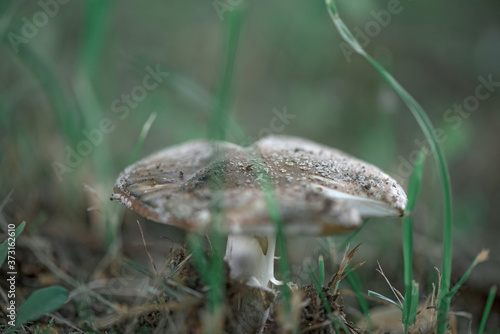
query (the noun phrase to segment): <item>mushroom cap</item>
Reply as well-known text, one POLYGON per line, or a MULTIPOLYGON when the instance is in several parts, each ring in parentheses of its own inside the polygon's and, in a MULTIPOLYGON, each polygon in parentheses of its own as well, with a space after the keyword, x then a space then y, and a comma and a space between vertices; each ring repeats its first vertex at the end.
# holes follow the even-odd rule
POLYGON ((215 194, 211 186, 211 175, 224 175, 224 189, 219 193, 220 203, 225 215, 225 233, 232 234, 269 235, 275 233, 274 224, 270 218, 268 205, 261 185, 266 173, 274 189, 275 198, 280 210, 285 233, 291 235, 328 235, 358 228, 363 217, 393 217, 402 215, 407 201, 405 192, 397 182, 374 166, 353 157, 341 151, 300 138, 281 136, 269 136, 258 141, 252 146, 245 148, 226 142, 216 142, 217 148, 222 154, 222 159, 213 162, 214 142, 203 140, 192 141, 160 151, 128 167, 120 175, 115 185, 113 198, 147 218, 159 222, 202 233, 207 231, 211 220, 211 200, 215 194))

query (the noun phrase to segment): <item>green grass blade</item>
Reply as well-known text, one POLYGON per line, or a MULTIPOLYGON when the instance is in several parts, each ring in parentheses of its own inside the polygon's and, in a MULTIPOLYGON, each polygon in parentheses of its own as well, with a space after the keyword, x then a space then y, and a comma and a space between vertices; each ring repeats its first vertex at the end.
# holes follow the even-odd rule
POLYGON ((324 259, 322 255, 320 255, 318 259, 319 280, 320 286, 323 287, 324 285, 325 274, 325 270, 324 259))
POLYGON ((189 233, 187 239, 187 244, 190 251, 193 256, 194 265, 195 265, 202 278, 206 284, 210 284, 209 275, 209 271, 208 260, 206 256, 202 245, 203 243, 200 236, 194 233, 189 233))
MULTIPOLYGON (((106 119, 103 115, 103 109, 99 99, 98 91, 95 86, 97 80, 96 73, 99 73, 102 51, 105 45, 109 22, 109 11, 114 1, 91 0, 84 3, 85 12, 82 35, 74 81, 75 95, 83 116, 83 122, 86 130, 92 132, 102 124, 106 119)), ((112 156, 113 156, 108 140, 101 133, 97 144, 93 143, 91 161, 93 165, 93 173, 99 197, 104 198, 112 186, 114 172, 112 156)), ((103 233, 108 247, 120 242, 120 224, 119 213, 123 208, 118 209, 106 200, 102 205, 102 220, 100 224, 104 226, 103 233)), ((110 129, 114 129, 115 125, 108 119, 111 124, 110 129)))
MULTIPOLYGON (((223 154, 220 150, 216 141, 220 141, 225 140, 226 134, 227 122, 233 91, 233 75, 236 64, 237 53, 242 25, 242 18, 243 14, 241 6, 236 8, 227 15, 227 24, 223 30, 225 34, 223 50, 223 55, 219 74, 216 98, 213 106, 210 112, 210 120, 208 130, 209 139, 214 141, 213 147, 212 164, 216 163, 224 158, 223 154)), ((221 201, 225 185, 225 180, 222 173, 216 173, 211 176, 210 189, 213 195, 211 199, 211 219, 210 236, 212 248, 212 253, 206 264, 210 270, 209 283, 210 287, 209 298, 209 307, 212 314, 217 313, 220 308, 224 286, 224 264, 223 260, 225 248, 224 237, 222 233, 225 215, 221 201)), ((196 262, 202 263, 202 259, 196 259, 200 254, 193 253, 196 262)))
MULTIPOLYGON (((27 222, 24 221, 15 229, 14 236, 9 236, 7 240, 3 243, 0 246, 0 267, 2 266, 4 262, 7 257, 9 249, 9 239, 13 237, 13 241, 15 245, 15 240, 20 236, 23 231, 27 222)), ((14 270, 6 270, 9 271, 16 271, 14 270)))
POLYGON ((14 15, 22 4, 22 2, 18 1, 2 1, 0 4, 0 13, 2 13, 0 16, 0 41, 4 41, 5 36, 6 36, 9 29, 10 24, 14 15))
MULTIPOLYGON (((166 64, 162 64, 162 68, 165 68, 170 75, 165 78, 165 85, 160 86, 170 95, 181 98, 183 102, 196 110, 209 114, 216 104, 214 95, 210 92, 202 85, 193 78, 170 67, 166 64)), ((231 113, 227 113, 227 130, 225 136, 228 140, 231 140, 236 143, 240 143, 249 144, 249 137, 231 113)), ((135 71, 139 73, 146 66, 155 66, 158 64, 138 56, 133 59, 132 65, 135 71)))
POLYGON ((451 298, 458 292, 459 288, 463 285, 470 275, 472 271, 478 264, 483 262, 487 260, 489 254, 489 250, 482 250, 476 257, 473 262, 461 278, 456 284, 448 293, 447 298, 451 298))
POLYGON ((19 51, 18 55, 25 65, 28 68, 44 90, 53 108, 59 127, 68 141, 73 144, 76 143, 79 137, 79 126, 81 121, 79 112, 73 102, 67 98, 70 94, 63 87, 55 72, 39 54, 28 45, 19 46, 19 51))
POLYGON ((230 103, 231 103, 233 91, 234 68, 235 70, 240 33, 241 33, 243 12, 241 6, 228 13, 228 24, 225 30, 226 34, 225 39, 224 52, 221 69, 219 76, 218 88, 214 105, 210 114, 211 115, 209 127, 209 138, 213 140, 225 140, 230 103))
POLYGON ((413 271, 413 217, 410 215, 404 217, 403 224, 403 243, 404 265, 405 296, 403 306, 403 310, 402 323, 406 329, 413 324, 409 319, 412 318, 410 311, 412 302, 413 292, 412 294, 413 271))
POLYGON ((16 320, 16 328, 26 323, 37 319, 46 314, 57 310, 69 300, 69 292, 65 288, 58 286, 53 286, 45 288, 37 290, 30 295, 19 308, 16 320))
POLYGON ((1 213, 6 205, 10 200, 14 191, 12 188, 0 204, 0 213, 1 213))
POLYGON ((336 323, 332 313, 332 310, 327 300, 323 290, 323 285, 320 284, 320 282, 314 273, 313 267, 309 266, 308 268, 308 272, 311 280, 322 302, 328 316, 330 317, 333 328, 334 326, 335 333, 340 333, 337 323, 336 323))
MULTIPOLYGON (((94 85, 96 80, 95 71, 99 69, 102 51, 105 44, 105 39, 108 21, 109 11, 112 1, 108 1, 90 0, 85 3, 86 9, 82 41, 79 51, 78 65, 75 80, 76 95, 81 109, 82 109, 84 123, 88 130, 97 127, 103 118, 101 106, 94 85)), ((107 141, 103 140, 99 147, 94 147, 93 156, 93 161, 98 182, 105 183, 112 179, 113 171, 112 162, 111 158, 112 154, 107 141)))
POLYGON ((369 331, 373 330, 372 329, 372 325, 370 316, 368 303, 362 291, 363 291, 362 287, 361 282, 357 274, 352 270, 349 275, 346 276, 348 282, 352 289, 355 293, 362 313, 363 313, 369 331))
POLYGON ((99 71, 102 52, 106 43, 108 27, 110 20, 110 11, 113 1, 89 0, 85 2, 84 31, 79 58, 79 70, 85 72, 87 77, 93 82, 96 77, 95 74, 99 71))
POLYGON ((393 300, 378 293, 370 290, 368 290, 368 294, 369 296, 377 298, 390 303, 394 305, 400 309, 402 312, 403 310, 403 309, 398 303, 393 300))
POLYGON ((407 205, 405 209, 407 215, 412 214, 417 200, 419 195, 422 181, 423 167, 425 160, 425 155, 424 151, 420 151, 420 152, 411 177, 408 190, 408 200, 407 205))
POLYGON ((257 177, 260 181, 259 184, 264 196, 267 205, 269 216, 274 225, 276 232, 277 247, 280 255, 279 264, 279 270, 281 275, 281 279, 285 284, 281 285, 281 291, 285 305, 286 316, 291 316, 292 309, 291 300, 291 292, 286 283, 290 281, 290 272, 288 256, 282 216, 274 190, 273 186, 268 174, 264 170, 263 164, 259 163, 255 170, 257 177))
POLYGON ((419 284, 414 281, 412 281, 411 292, 411 304, 410 302, 408 306, 407 317, 407 321, 404 325, 407 330, 411 325, 415 324, 418 309, 419 297, 419 284))
POLYGON ((413 280, 413 212, 420 190, 422 178, 422 171, 425 158, 425 154, 421 151, 411 177, 408 193, 408 202, 405 211, 405 216, 403 220, 403 243, 404 265, 405 299, 404 298, 402 321, 404 327, 407 331, 410 326, 414 324, 417 310, 412 307, 416 301, 418 306, 418 290, 417 293, 417 301, 413 300, 415 294, 413 290, 415 283, 413 280))
POLYGON ((431 122, 429 118, 423 109, 418 103, 376 60, 366 53, 343 22, 338 14, 337 9, 333 0, 326 0, 327 8, 332 20, 343 39, 352 47, 354 51, 363 56, 366 60, 372 64, 379 73, 407 105, 427 139, 432 150, 437 166, 441 182, 443 201, 443 258, 442 267, 441 294, 438 303, 438 333, 443 334, 446 329, 446 316, 449 309, 450 301, 447 295, 450 288, 452 256, 452 234, 453 230, 452 217, 452 200, 450 179, 447 164, 442 150, 438 144, 438 140, 431 122))
POLYGON ((150 129, 156 118, 157 114, 156 112, 153 112, 144 124, 138 138, 130 159, 130 163, 128 164, 131 164, 137 161, 139 157, 142 148, 150 129))
POLYGON ((483 334, 489 314, 491 310, 496 294, 497 288, 496 286, 492 286, 489 293, 483 313, 480 325, 478 332, 478 334, 483 334))
POLYGON ((350 234, 342 244, 339 249, 344 250, 342 249, 347 249, 348 246, 352 241, 364 228, 369 221, 370 219, 368 218, 366 219, 364 219, 362 224, 357 230, 350 234))

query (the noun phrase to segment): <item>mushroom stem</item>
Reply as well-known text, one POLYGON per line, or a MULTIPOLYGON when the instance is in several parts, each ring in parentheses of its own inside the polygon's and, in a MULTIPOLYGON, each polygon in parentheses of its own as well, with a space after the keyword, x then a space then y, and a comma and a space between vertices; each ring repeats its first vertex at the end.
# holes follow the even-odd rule
POLYGON ((269 314, 269 309, 274 297, 274 292, 271 288, 273 282, 277 282, 274 276, 274 257, 276 240, 275 236, 264 237, 233 235, 228 236, 225 260, 228 264, 231 279, 241 280, 250 287, 240 294, 237 306, 233 311, 233 320, 230 326, 231 332, 244 333, 261 333, 269 314), (270 300, 268 296, 273 296, 270 300))
POLYGON ((228 264, 231 278, 243 280, 247 285, 260 288, 266 289, 270 288, 270 284, 274 280, 274 260, 276 236, 263 237, 235 235, 229 235, 228 237, 225 260, 228 264))

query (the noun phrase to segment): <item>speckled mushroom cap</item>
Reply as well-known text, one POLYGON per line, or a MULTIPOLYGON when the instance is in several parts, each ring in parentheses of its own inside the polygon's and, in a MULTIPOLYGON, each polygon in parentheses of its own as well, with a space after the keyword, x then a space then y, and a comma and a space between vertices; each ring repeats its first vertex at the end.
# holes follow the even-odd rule
POLYGON ((274 226, 268 215, 269 210, 260 184, 267 174, 273 186, 276 200, 281 212, 286 233, 294 235, 327 235, 357 228, 363 217, 389 217, 402 215, 407 199, 404 191, 397 182, 374 166, 352 157, 340 151, 300 138, 280 136, 271 136, 260 140, 250 147, 245 148, 226 142, 217 142, 223 158, 213 164, 212 155, 214 144, 209 141, 199 140, 168 148, 150 156, 126 168, 116 182, 113 198, 147 218, 186 229, 206 233, 210 220, 210 200, 213 195, 210 186, 210 176, 216 173, 224 173, 225 181, 221 204, 225 212, 226 232, 230 234, 242 234, 265 235, 274 233, 274 226))

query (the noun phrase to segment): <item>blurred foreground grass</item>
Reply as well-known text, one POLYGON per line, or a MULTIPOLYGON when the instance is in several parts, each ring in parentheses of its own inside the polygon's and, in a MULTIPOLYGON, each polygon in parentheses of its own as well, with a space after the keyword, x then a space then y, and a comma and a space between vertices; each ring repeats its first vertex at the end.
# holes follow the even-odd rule
MULTIPOLYGON (((143 126, 154 111, 158 114, 142 147, 141 157, 169 145, 205 136, 222 57, 222 29, 227 12, 220 14, 211 2, 194 1, 140 4, 132 1, 94 1, 61 3, 53 16, 37 2, 4 0, 0 6, 0 34, 3 38, 0 67, 0 197, 2 201, 12 189, 12 197, 2 211, 2 222, 28 222, 25 234, 44 237, 61 247, 68 245, 61 240, 77 239, 92 250, 89 263, 81 267, 69 264, 73 275, 83 281, 95 273, 110 244, 123 244, 126 255, 147 267, 135 224, 136 214, 125 212, 108 200, 116 175, 129 163, 143 126), (97 129, 100 134, 85 155, 62 173, 54 169, 54 161, 66 165, 69 152, 85 152, 84 141, 97 129), (47 23, 35 25, 39 12, 47 13, 47 23), (15 35, 25 39, 16 48, 15 35), (29 33, 28 21, 36 28, 29 33)), ((475 96, 481 77, 500 82, 500 26, 497 15, 500 6, 496 3, 445 2, 441 3, 400 1, 402 10, 370 37, 366 29, 391 2, 338 3, 348 27, 369 37, 366 48, 423 104, 435 126, 443 129, 446 139, 442 144, 449 162, 455 202, 455 249, 451 283, 455 283, 481 248, 491 249, 491 260, 477 268, 452 304, 452 310, 472 313, 476 329, 491 284, 500 284, 498 233, 498 218, 495 208, 500 199, 499 159, 500 87, 495 86, 473 111, 465 113, 452 112, 455 104, 464 104, 469 96, 475 96)), ((240 127, 251 136, 248 142, 270 131, 302 136, 339 148, 381 167, 407 185, 407 164, 426 142, 398 99, 362 59, 353 55, 347 58, 322 2, 270 2, 254 2, 247 7, 234 76, 234 93, 231 112, 240 127), (284 111, 293 116, 272 129, 271 120, 284 111)), ((402 227, 399 221, 370 221, 355 239, 364 243, 356 256, 368 262, 358 273, 362 288, 390 294, 383 280, 374 271, 378 259, 393 286, 403 288, 402 227)), ((420 200, 415 211, 414 274, 423 291, 432 291, 431 283, 437 281, 433 267, 441 263, 441 211, 436 170, 426 164, 420 200)), ((304 260, 324 252, 323 248, 310 248, 299 239, 290 250, 292 280, 302 283, 309 282, 308 275, 299 275, 304 260)), ((157 239, 158 233, 182 241, 180 232, 155 224, 142 224, 156 259, 165 259, 169 241, 157 239)), ((499 305, 495 303, 489 328, 500 327, 499 305)), ((228 140, 239 140, 235 123, 228 124, 228 140)), ((27 291, 41 282, 23 280, 27 291)), ((336 270, 327 259, 326 275, 336 270)), ((347 300, 354 309, 359 309, 355 300, 347 300)))

